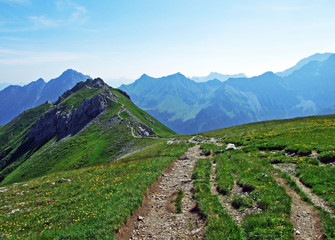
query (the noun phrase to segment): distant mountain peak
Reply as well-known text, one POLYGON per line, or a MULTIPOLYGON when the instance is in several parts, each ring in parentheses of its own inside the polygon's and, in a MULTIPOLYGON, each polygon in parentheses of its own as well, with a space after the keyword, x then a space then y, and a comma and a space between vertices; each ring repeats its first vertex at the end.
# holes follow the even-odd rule
POLYGON ((68 69, 64 71, 60 76, 61 77, 68 77, 74 75, 81 75, 83 74, 75 70, 71 69, 68 69))
POLYGON ((76 71, 72 69, 67 69, 58 77, 46 82, 41 78, 37 80, 23 86, 15 86, 11 85, 2 91, 0 91, 0 124, 5 124, 23 111, 32 107, 34 107, 46 102, 48 99, 52 102, 56 101, 63 93, 74 86, 81 81, 85 81, 90 77, 76 71), (7 101, 1 100, 3 99, 7 101))
POLYGON ((141 75, 140 79, 150 78, 154 78, 150 76, 144 73, 144 74, 141 75))
POLYGON ((276 75, 283 77, 287 77, 288 76, 294 72, 300 69, 304 66, 313 61, 317 61, 321 62, 325 61, 334 54, 329 52, 325 52, 327 53, 317 53, 305 58, 301 60, 294 66, 286 70, 281 72, 277 72, 276 75))
POLYGON ((264 73, 259 76, 271 76, 275 75, 272 71, 268 71, 264 73))
POLYGON ((186 78, 182 73, 178 72, 177 73, 167 76, 168 77, 175 77, 182 78, 186 78))
POLYGON ((210 80, 217 79, 221 81, 225 81, 229 79, 230 78, 240 78, 247 77, 246 75, 242 73, 235 74, 229 75, 231 74, 223 74, 216 72, 210 72, 209 75, 200 77, 193 76, 195 77, 189 78, 193 80, 193 81, 200 82, 205 82, 210 80))
MULTIPOLYGON (((45 79, 40 78, 35 81, 32 81, 32 82, 24 86, 28 86, 39 85, 43 86, 47 83, 43 80, 45 79)), ((22 88, 21 85, 20 87, 22 88)))

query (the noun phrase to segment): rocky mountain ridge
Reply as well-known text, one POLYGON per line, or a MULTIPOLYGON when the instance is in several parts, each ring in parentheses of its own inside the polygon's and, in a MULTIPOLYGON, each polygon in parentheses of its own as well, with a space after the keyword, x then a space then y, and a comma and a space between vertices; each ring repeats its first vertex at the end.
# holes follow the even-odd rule
POLYGON ((67 111, 63 112, 64 106, 58 106, 49 111, 42 116, 34 125, 31 129, 28 135, 29 139, 35 142, 39 142, 43 141, 48 140, 56 136, 60 139, 70 134, 73 135, 78 132, 85 126, 100 114, 106 110, 108 106, 108 100, 116 101, 117 96, 109 91, 103 91, 89 99, 82 102, 77 109, 71 109, 67 111))

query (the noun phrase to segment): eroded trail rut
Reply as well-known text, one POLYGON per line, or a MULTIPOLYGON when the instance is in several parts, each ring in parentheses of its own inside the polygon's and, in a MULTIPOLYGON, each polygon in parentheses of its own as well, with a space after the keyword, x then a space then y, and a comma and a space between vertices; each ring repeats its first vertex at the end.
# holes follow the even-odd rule
POLYGON ((197 159, 201 158, 200 153, 201 151, 198 145, 192 147, 179 159, 174 162, 162 175, 158 180, 148 191, 142 206, 129 220, 125 226, 120 231, 117 236, 117 239, 204 239, 203 235, 205 223, 195 210, 196 204, 192 197, 192 192, 193 184, 191 178, 197 159), (182 200, 182 213, 175 213, 174 204, 174 199, 179 190, 184 191, 184 196, 182 200))
POLYGON ((298 194, 287 185, 285 180, 281 178, 275 178, 276 181, 285 188, 287 192, 292 198, 292 208, 291 212, 290 219, 293 224, 296 231, 295 239, 304 240, 310 240, 323 239, 322 223, 320 217, 312 205, 309 204, 302 200, 298 194))

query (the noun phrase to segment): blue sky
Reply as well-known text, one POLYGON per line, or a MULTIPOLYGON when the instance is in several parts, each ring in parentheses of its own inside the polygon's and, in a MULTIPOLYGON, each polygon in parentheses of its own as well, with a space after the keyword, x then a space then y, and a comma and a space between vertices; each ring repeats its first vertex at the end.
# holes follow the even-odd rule
MULTIPOLYGON (((244 73, 249 76, 258 75, 266 71, 280 71, 292 66, 301 59, 317 52, 335 52, 335 0, 238 0, 234 1, 218 0, 96 0, 0 0, 0 82, 19 83, 26 83, 42 77, 46 80, 56 77, 69 67, 83 73, 108 80, 122 78, 135 79, 144 73, 157 77, 180 72, 187 76, 202 76, 214 71, 226 74, 244 73)), ((115 81, 113 85, 118 86, 121 81, 115 81)))

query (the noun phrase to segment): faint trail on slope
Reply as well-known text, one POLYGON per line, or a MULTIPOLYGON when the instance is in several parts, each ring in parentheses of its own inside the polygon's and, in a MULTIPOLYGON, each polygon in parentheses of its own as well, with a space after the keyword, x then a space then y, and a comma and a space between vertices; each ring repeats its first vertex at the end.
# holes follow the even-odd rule
POLYGON ((295 239, 300 240, 310 240, 323 239, 322 221, 320 217, 317 212, 312 205, 309 204, 302 200, 298 194, 288 186, 285 180, 281 178, 275 178, 276 181, 285 188, 287 192, 292 198, 292 206, 291 212, 290 219, 293 224, 296 231, 295 235, 295 239))
POLYGON ((302 183, 301 184, 300 180, 289 172, 282 168, 278 165, 276 164, 271 165, 275 168, 285 172, 290 175, 290 176, 296 183, 303 192, 310 198, 314 205, 320 207, 326 211, 334 215, 334 213, 330 207, 328 202, 320 197, 314 194, 311 189, 307 187, 302 183))
POLYGON ((179 159, 175 161, 149 189, 147 193, 141 208, 136 212, 120 230, 117 235, 117 239, 204 239, 203 235, 205 223, 203 219, 194 211, 196 206, 192 191, 193 185, 191 178, 197 159, 204 158, 200 154, 201 151, 198 145, 192 147, 179 159), (184 191, 184 196, 182 200, 182 213, 176 214, 174 210, 174 199, 179 190, 184 191))

